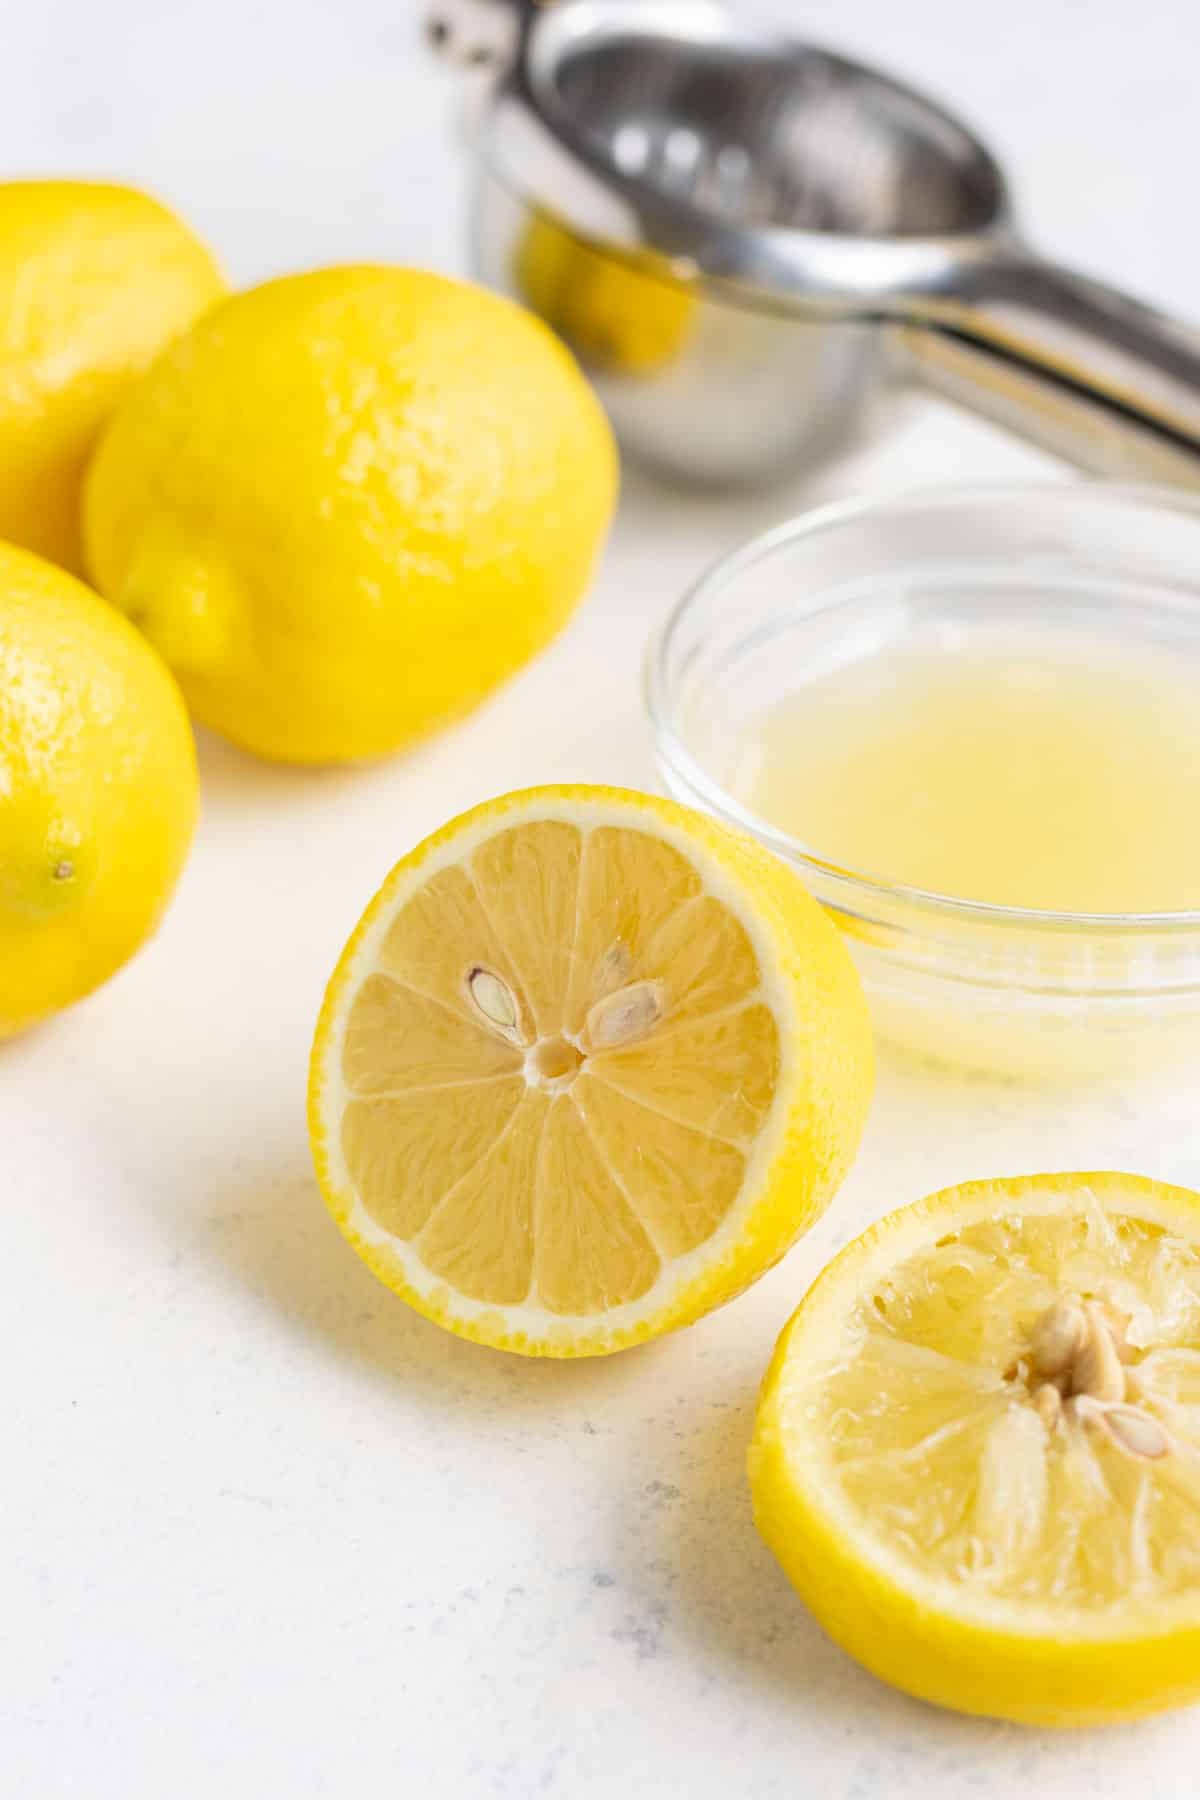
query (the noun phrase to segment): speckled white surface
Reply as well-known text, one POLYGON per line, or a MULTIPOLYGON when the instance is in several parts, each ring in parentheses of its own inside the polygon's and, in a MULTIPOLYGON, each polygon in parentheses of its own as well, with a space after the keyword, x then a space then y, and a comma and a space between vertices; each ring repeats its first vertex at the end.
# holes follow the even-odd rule
MULTIPOLYGON (((0 1792, 17 1800, 265 1800, 660 1795, 936 1800, 1015 1795, 1180 1800, 1198 1791, 1200 1716, 1068 1739, 941 1716, 879 1687, 826 1642, 792 1597, 751 1527, 741 1466, 755 1387, 778 1327, 829 1250, 885 1209, 954 1178, 1083 1162, 1200 1181, 1200 1116, 1187 1090, 1062 1095, 946 1079, 887 1060, 861 1164, 825 1222, 753 1293, 683 1337, 605 1364, 531 1366, 458 1343, 413 1316, 357 1265, 322 1212, 309 1170, 301 1105, 306 1048, 323 979, 359 908, 393 859, 427 829, 489 790, 558 777, 653 781, 636 680, 644 635, 687 577, 746 531, 818 496, 1046 466, 982 428, 929 406, 885 445, 792 492, 719 503, 677 496, 632 477, 603 579, 564 640, 468 724, 410 759, 355 775, 279 773, 204 743, 205 817, 193 860, 165 931, 133 967, 74 1015, 0 1053, 5 1232, 0 1267, 5 1465, 0 1573, 0 1792)), ((110 173, 154 185, 198 221, 241 280, 317 261, 372 255, 459 266, 460 172, 449 137, 447 91, 414 46, 415 0, 4 1, 0 9, 0 169, 110 173)), ((803 22, 957 97, 1010 159, 1034 229, 1068 255, 1200 316, 1200 242, 1195 233, 1194 83, 1200 27, 1192 0, 1010 0, 999 12, 934 0, 806 0, 803 22)))

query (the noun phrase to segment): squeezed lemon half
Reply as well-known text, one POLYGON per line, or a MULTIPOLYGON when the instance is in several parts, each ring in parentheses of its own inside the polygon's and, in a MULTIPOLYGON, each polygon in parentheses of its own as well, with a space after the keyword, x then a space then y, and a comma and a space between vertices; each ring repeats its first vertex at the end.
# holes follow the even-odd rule
POLYGON ((820 1277, 783 1333, 761 1397, 749 1466, 758 1527, 829 1634, 876 1674, 915 1695, 961 1710, 1057 1726, 1136 1716, 1200 1697, 1200 1194, 1131 1176, 1105 1172, 965 1184, 891 1215, 848 1246, 820 1277))
POLYGON ((513 794, 455 820, 398 864, 364 916, 330 983, 313 1047, 309 1119, 318 1176, 335 1219, 377 1276, 428 1316, 464 1336, 524 1353, 568 1356, 608 1352, 687 1322, 736 1293, 779 1256, 822 1210, 851 1162, 865 1118, 873 1070, 868 1017, 859 982, 840 937, 788 868, 757 846, 666 800, 604 788, 564 787, 513 794))

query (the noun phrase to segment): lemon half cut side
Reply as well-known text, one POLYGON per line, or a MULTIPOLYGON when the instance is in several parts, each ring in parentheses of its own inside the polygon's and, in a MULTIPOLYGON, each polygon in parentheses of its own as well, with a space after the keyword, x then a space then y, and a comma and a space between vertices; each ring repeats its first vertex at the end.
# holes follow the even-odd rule
POLYGON ((748 1285, 819 1215, 852 1161, 867 1110, 872 1070, 868 1016, 857 977, 837 933, 788 868, 757 846, 670 802, 611 788, 559 787, 514 794, 457 818, 395 867, 347 946, 327 992, 311 1059, 310 1124, 319 1182, 339 1226, 379 1277, 421 1311, 460 1335, 527 1354, 568 1356, 609 1352, 688 1322, 748 1285))
POLYGON ((876 1674, 913 1694, 960 1710, 1053 1726, 1130 1718, 1200 1697, 1200 1194, 1134 1176, 1101 1172, 965 1184, 889 1216, 845 1249, 816 1282, 782 1336, 763 1389, 749 1464, 757 1522, 794 1584, 829 1634, 876 1674))

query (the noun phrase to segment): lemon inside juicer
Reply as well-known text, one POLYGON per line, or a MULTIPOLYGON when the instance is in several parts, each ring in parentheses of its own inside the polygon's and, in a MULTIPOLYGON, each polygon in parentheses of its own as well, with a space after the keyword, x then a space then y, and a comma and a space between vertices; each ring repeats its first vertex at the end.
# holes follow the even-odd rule
POLYGON ((450 0, 434 0, 428 30, 438 49, 490 68, 472 123, 472 252, 479 275, 540 313, 565 337, 595 379, 627 451, 680 477, 719 484, 771 479, 814 460, 875 416, 871 404, 887 376, 902 375, 945 394, 1093 473, 1195 488, 1200 477, 1200 334, 1130 297, 1041 255, 1023 241, 1001 165, 962 120, 915 90, 864 64, 745 21, 711 0, 558 0, 477 0, 471 15, 490 27, 475 39, 450 0))

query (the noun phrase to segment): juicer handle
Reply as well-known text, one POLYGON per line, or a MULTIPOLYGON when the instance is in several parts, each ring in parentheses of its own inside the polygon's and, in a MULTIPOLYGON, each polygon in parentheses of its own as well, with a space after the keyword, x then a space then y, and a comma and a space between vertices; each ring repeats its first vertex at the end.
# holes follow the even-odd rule
POLYGON ((893 325, 894 343, 905 369, 935 390, 1095 474, 1200 488, 1200 333, 1097 281, 1017 250, 990 256, 956 270, 952 292, 928 293, 893 325))
POLYGON ((525 32, 534 17, 555 0, 427 0, 423 20, 423 35, 428 46, 444 61, 462 68, 492 71, 504 68, 513 61, 525 32))

